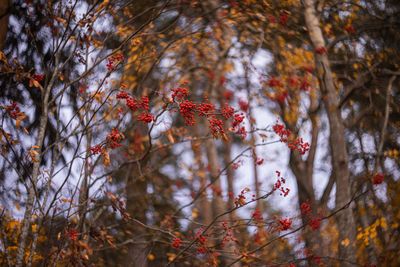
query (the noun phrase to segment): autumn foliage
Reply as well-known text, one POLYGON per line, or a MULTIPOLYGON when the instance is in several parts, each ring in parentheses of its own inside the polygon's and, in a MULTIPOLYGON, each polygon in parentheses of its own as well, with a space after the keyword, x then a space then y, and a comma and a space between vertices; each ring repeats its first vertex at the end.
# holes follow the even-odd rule
POLYGON ((27 1, 1 1, 0 14, 0 147, 0 266, 342 266, 398 266, 400 245, 399 122, 399 49, 400 7, 396 1, 336 1, 291 0, 201 1, 27 1))

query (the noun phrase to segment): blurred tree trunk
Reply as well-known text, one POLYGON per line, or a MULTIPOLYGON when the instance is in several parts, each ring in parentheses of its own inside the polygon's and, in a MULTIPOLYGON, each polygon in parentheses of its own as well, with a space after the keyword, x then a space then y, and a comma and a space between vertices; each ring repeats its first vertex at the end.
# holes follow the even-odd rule
POLYGON ((249 68, 246 64, 245 69, 245 78, 246 86, 248 101, 248 114, 251 134, 250 132, 250 142, 252 147, 253 165, 255 196, 257 200, 256 207, 260 212, 262 214, 264 210, 263 209, 262 201, 263 200, 259 199, 261 195, 260 193, 259 186, 259 179, 257 163, 256 144, 256 140, 255 131, 256 127, 255 123, 255 119, 253 116, 253 109, 251 104, 252 104, 251 86, 249 74, 249 68))
MULTIPOLYGON (((228 209, 230 210, 234 208, 234 200, 233 196, 235 195, 234 190, 233 184, 234 182, 234 173, 233 169, 230 165, 226 170, 227 181, 228 199, 228 209)), ((225 151, 224 160, 225 166, 227 166, 231 163, 232 159, 231 155, 232 151, 232 141, 230 140, 226 142, 225 143, 225 151)), ((235 218, 235 211, 234 211, 229 214, 229 218, 232 224, 235 218)))
POLYGON ((304 3, 305 8, 304 13, 306 24, 312 44, 316 51, 315 56, 316 66, 322 97, 329 120, 330 132, 330 144, 332 155, 332 170, 335 174, 336 182, 336 208, 346 207, 344 210, 339 212, 337 218, 339 233, 339 258, 344 260, 341 266, 352 266, 356 261, 356 251, 353 245, 355 243, 356 229, 354 221, 353 212, 350 206, 345 207, 351 200, 349 175, 348 164, 348 155, 346 147, 346 142, 344 134, 344 127, 339 106, 338 99, 329 60, 325 48, 325 43, 320 26, 315 7, 315 0, 305 0, 304 3))
MULTIPOLYGON (((200 187, 199 191, 202 191, 208 184, 206 176, 206 170, 204 165, 200 141, 192 141, 192 147, 195 158, 195 163, 197 163, 197 174, 200 179, 200 187)), ((201 215, 200 213, 201 219, 201 223, 205 225, 205 226, 210 224, 212 220, 212 213, 211 204, 207 198, 206 190, 201 197, 200 201, 201 215)), ((200 136, 199 126, 200 125, 196 124, 193 126, 194 130, 194 136, 200 136)))
MULTIPOLYGON (((292 150, 290 151, 289 165, 292 171, 295 176, 298 190, 298 194, 299 210, 302 203, 309 203, 310 205, 313 217, 317 216, 318 209, 321 203, 316 198, 313 183, 314 161, 318 142, 319 128, 315 111, 317 108, 317 101, 312 97, 310 97, 310 116, 312 129, 311 130, 311 136, 312 138, 309 152, 307 158, 303 160, 299 152, 292 150)), ((303 237, 309 253, 320 257, 324 256, 321 246, 322 239, 321 236, 320 229, 314 230, 307 226, 303 232, 303 237)), ((307 225, 310 219, 307 214, 302 214, 301 217, 303 224, 307 225)), ((316 263, 310 259, 308 263, 311 266, 316 266, 316 263)))
POLYGON ((9 21, 10 7, 11 9, 12 1, 10 0, 0 0, 0 51, 4 50, 3 49, 7 34, 8 25, 9 21))
MULTIPOLYGON (((149 163, 149 157, 142 158, 149 148, 148 131, 148 126, 139 123, 134 123, 128 130, 126 134, 129 144, 136 144, 136 148, 134 152, 135 159, 142 159, 137 162, 130 164, 124 174, 126 181, 125 187, 126 199, 126 210, 131 216, 146 225, 147 221, 146 213, 149 209, 149 197, 147 194, 149 179, 145 174, 145 170, 149 163)), ((144 267, 148 265, 147 256, 150 250, 149 244, 146 239, 146 229, 135 224, 130 226, 130 230, 133 234, 136 242, 135 244, 129 244, 125 262, 125 266, 137 266, 144 267)), ((154 19, 154 15, 160 11, 156 8, 148 8, 156 6, 157 0, 140 0, 129 3, 130 17, 136 18, 131 22, 135 29, 146 25, 154 19)), ((139 98, 143 95, 148 95, 152 92, 147 92, 146 88, 151 86, 146 78, 151 76, 149 72, 151 72, 153 68, 137 68, 133 64, 124 73, 125 77, 134 76, 136 83, 127 86, 131 88, 131 94, 139 98)))

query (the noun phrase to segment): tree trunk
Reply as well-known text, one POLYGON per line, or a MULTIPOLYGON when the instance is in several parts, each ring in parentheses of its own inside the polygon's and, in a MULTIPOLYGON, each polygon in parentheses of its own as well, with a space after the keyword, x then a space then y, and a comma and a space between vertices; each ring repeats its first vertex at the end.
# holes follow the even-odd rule
MULTIPOLYGON (((325 48, 325 43, 320 26, 315 7, 315 0, 304 0, 304 4, 305 8, 304 13, 306 23, 311 41, 315 49, 318 50, 315 54, 316 65, 322 97, 324 102, 329 121, 330 129, 330 144, 332 155, 332 166, 336 179, 336 208, 341 208, 347 205, 351 199, 348 163, 348 154, 346 148, 343 123, 340 110, 338 107, 338 98, 328 57, 325 48)), ((353 212, 349 205, 343 210, 338 213, 337 218, 339 233, 339 258, 341 261, 341 266, 353 266, 356 261, 356 251, 354 246, 355 242, 356 228, 354 222, 353 212)))
MULTIPOLYGON (((213 184, 213 198, 212 203, 213 215, 214 217, 226 211, 226 206, 224 201, 222 198, 222 192, 220 179, 219 175, 220 169, 217 149, 215 143, 213 139, 208 139, 206 142, 206 150, 208 162, 208 166, 210 174, 210 179, 213 184)), ((220 218, 223 220, 224 218, 220 218)))
POLYGON ((10 10, 12 3, 12 1, 10 0, 0 0, 0 51, 2 51, 4 47, 4 45, 6 38, 8 27, 10 10))
MULTIPOLYGON (((228 167, 226 171, 228 192, 228 197, 229 195, 228 202, 228 209, 230 210, 234 208, 234 197, 230 197, 235 195, 233 186, 234 178, 234 172, 232 168, 228 167)), ((225 149, 224 162, 226 166, 232 161, 231 153, 232 145, 232 141, 230 140, 225 143, 225 149)), ((229 214, 229 218, 231 222, 232 223, 233 223, 235 216, 235 211, 234 211, 229 214)))
MULTIPOLYGON (((195 158, 195 163, 197 163, 198 170, 197 173, 200 179, 200 190, 198 191, 202 191, 207 185, 206 171, 205 167, 203 163, 203 158, 201 148, 199 141, 193 141, 192 144, 193 151, 195 158)), ((211 223, 212 219, 212 212, 211 205, 208 199, 207 200, 207 195, 205 191, 203 196, 201 196, 200 202, 201 212, 200 217, 201 215, 201 221, 205 226, 211 223)), ((194 136, 200 136, 199 131, 199 127, 197 123, 194 127, 194 136)))
MULTIPOLYGON (((313 216, 316 216, 318 207, 313 188, 313 182, 312 177, 313 171, 309 172, 305 162, 303 161, 298 153, 292 151, 290 155, 290 167, 296 178, 297 185, 298 189, 298 194, 299 210, 302 203, 310 203, 313 216), (304 190, 306 186, 307 190, 304 190)), ((302 232, 308 255, 310 254, 321 257, 323 256, 322 250, 320 246, 322 240, 319 229, 314 231, 307 225, 302 232)), ((308 225, 310 219, 307 214, 301 214, 302 224, 308 225)), ((317 266, 319 265, 310 259, 309 259, 308 263, 310 267, 311 266, 317 266)))

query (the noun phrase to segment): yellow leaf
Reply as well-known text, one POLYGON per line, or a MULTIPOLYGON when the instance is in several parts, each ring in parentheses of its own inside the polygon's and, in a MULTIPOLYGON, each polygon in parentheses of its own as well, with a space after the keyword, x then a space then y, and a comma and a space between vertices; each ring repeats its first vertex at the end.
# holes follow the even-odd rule
POLYGON ((198 210, 194 208, 192 212, 192 216, 195 220, 198 216, 197 211, 198 210))
POLYGON ((341 241, 341 245, 347 247, 349 244, 349 239, 347 238, 341 241))
POLYGON ((106 167, 111 164, 110 159, 110 158, 109 154, 106 150, 103 155, 104 155, 104 159, 103 166, 106 167))
POLYGON ((66 23, 66 20, 60 17, 56 17, 55 19, 63 23, 63 24, 66 23))
POLYGON ((39 85, 38 81, 34 80, 31 80, 33 85, 36 87, 39 87, 39 85))
POLYGON ((154 255, 150 253, 151 254, 148 254, 147 258, 151 261, 153 261, 155 257, 154 255))
POLYGON ((382 228, 386 228, 387 226, 387 224, 385 218, 382 217, 381 220, 380 225, 382 228))
POLYGON ((169 255, 168 260, 171 261, 175 258, 176 255, 172 253, 167 253, 168 257, 169 255))
POLYGON ((16 121, 16 129, 18 130, 20 126, 20 121, 18 118, 16 121))
POLYGON ((370 234, 370 236, 372 239, 376 237, 377 233, 378 232, 374 231, 370 234))
POLYGON ((20 209, 20 206, 16 203, 14 204, 18 211, 20 211, 21 207, 20 209))
POLYGON ((20 120, 22 120, 26 118, 28 116, 26 115, 22 115, 17 118, 20 120))
POLYGON ((29 151, 29 156, 30 156, 33 162, 37 162, 39 161, 38 157, 39 159, 39 153, 36 151, 32 149, 29 151))
POLYGON ((175 140, 173 136, 172 135, 171 131, 168 131, 167 136, 169 140, 171 143, 175 143, 175 140))

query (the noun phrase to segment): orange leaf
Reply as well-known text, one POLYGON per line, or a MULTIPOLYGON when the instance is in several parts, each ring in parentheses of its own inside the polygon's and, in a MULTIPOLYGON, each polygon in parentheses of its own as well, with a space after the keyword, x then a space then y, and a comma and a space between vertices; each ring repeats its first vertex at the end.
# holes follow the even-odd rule
POLYGON ((26 118, 28 116, 26 115, 22 115, 17 118, 20 120, 22 120, 26 118))
POLYGON ((39 87, 39 82, 35 80, 31 80, 33 84, 35 87, 39 87))
POLYGON ((106 150, 103 155, 104 155, 104 159, 103 166, 106 167, 111 164, 111 163, 109 154, 106 150))

